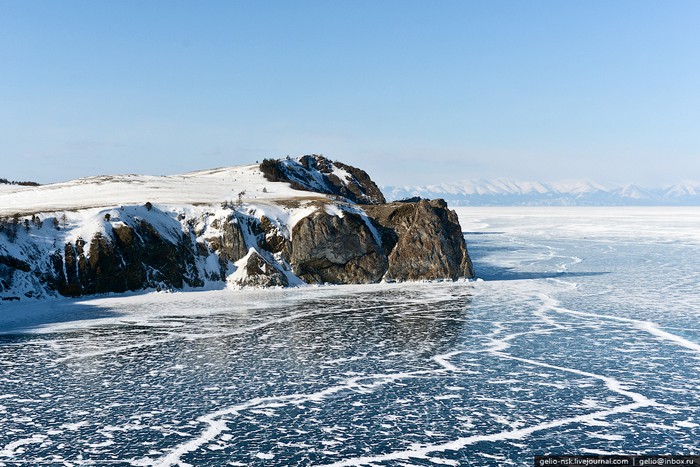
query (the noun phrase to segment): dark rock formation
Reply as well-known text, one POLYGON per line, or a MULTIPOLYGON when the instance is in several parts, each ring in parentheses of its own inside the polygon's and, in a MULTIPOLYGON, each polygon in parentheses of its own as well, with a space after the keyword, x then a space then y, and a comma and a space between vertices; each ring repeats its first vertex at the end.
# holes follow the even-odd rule
POLYGON ((195 265, 195 255, 186 236, 175 242, 163 237, 152 225, 144 221, 139 221, 132 225, 116 225, 109 236, 98 233, 91 239, 88 254, 82 249, 86 243, 79 238, 74 244, 68 243, 64 246, 63 265, 64 273, 54 276, 51 286, 61 294, 67 296, 79 296, 89 294, 112 292, 121 292, 160 287, 169 288, 181 288, 185 285, 196 287, 203 285, 195 265))
POLYGON ((387 260, 372 232, 359 215, 347 212, 341 217, 328 214, 322 209, 298 222, 294 228, 293 235, 291 262, 295 274, 307 283, 368 283, 380 281, 388 265, 387 260))
POLYGON ((423 200, 416 202, 400 202, 364 207, 367 214, 381 227, 383 243, 388 255, 388 269, 385 276, 386 280, 455 279, 462 277, 473 278, 474 273, 456 213, 448 208, 443 199, 429 201, 423 200))
POLYGON ((265 159, 260 165, 260 169, 268 180, 288 182, 296 189, 340 196, 346 199, 359 204, 378 204, 386 202, 382 192, 365 171, 339 162, 332 162, 328 159, 319 155, 307 155, 295 160, 291 159, 281 160, 265 159), (347 177, 340 178, 337 174, 341 174, 346 171, 347 177))
POLYGON ((9 268, 16 269, 27 272, 31 270, 30 266, 25 262, 11 256, 5 255, 0 255, 0 264, 9 268))
POLYGON ((259 244, 263 249, 272 253, 283 253, 283 256, 288 258, 291 250, 291 243, 282 234, 269 218, 262 216, 259 223, 254 223, 253 225, 256 229, 257 239, 259 244))
POLYGON ((211 225, 223 233, 219 235, 205 237, 206 244, 198 244, 198 252, 203 255, 209 252, 216 254, 218 256, 220 272, 217 277, 208 277, 213 280, 225 280, 227 272, 229 268, 229 263, 235 262, 244 257, 247 253, 246 243, 241 228, 242 220, 238 218, 234 213, 222 221, 215 219, 211 225))
POLYGON ((29 272, 31 269, 30 265, 23 261, 8 255, 0 255, 0 291, 10 290, 12 285, 12 281, 15 271, 29 272))
POLYGON ((358 214, 347 212, 341 217, 331 215, 321 210, 301 220, 294 228, 291 261, 295 274, 305 281, 311 283, 372 283, 383 279, 391 281, 473 278, 474 274, 456 213, 448 209, 444 200, 418 201, 365 206, 364 210, 368 217, 364 219, 358 214))
POLYGON ((266 260, 255 250, 251 250, 244 265, 241 265, 242 270, 235 275, 240 277, 234 279, 234 284, 245 287, 261 287, 288 286, 289 282, 284 272, 279 269, 274 265, 266 260))

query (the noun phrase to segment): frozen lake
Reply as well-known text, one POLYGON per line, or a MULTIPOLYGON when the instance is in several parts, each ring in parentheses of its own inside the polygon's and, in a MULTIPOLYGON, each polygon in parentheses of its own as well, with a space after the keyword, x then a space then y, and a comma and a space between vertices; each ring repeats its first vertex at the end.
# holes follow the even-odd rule
POLYGON ((700 208, 458 208, 477 274, 484 281, 464 282, 150 294, 76 301, 58 301, 43 305, 2 304, 0 312, 0 466, 21 463, 68 465, 210 465, 215 466, 358 465, 413 466, 434 465, 531 466, 534 454, 700 454, 700 208))

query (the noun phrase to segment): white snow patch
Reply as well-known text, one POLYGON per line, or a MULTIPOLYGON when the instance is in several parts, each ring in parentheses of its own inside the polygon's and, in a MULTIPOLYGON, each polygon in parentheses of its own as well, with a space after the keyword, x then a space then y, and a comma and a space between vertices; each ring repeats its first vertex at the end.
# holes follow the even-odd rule
POLYGON ((41 443, 47 438, 47 436, 36 434, 28 438, 25 438, 14 441, 7 444, 4 448, 0 450, 0 457, 12 457, 18 454, 18 449, 21 453, 22 449, 22 446, 41 443))

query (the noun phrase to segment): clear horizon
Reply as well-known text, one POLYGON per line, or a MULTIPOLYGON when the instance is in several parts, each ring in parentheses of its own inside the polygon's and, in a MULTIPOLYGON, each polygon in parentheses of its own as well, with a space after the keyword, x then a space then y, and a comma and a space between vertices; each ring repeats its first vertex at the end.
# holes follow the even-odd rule
POLYGON ((541 181, 579 180, 659 186, 700 179, 700 92, 699 31, 700 3, 689 0, 669 3, 642 1, 567 3, 550 1, 402 2, 223 2, 155 1, 146 3, 130 2, 47 1, 3 2, 0 7, 0 52, 4 65, 0 77, 0 178, 48 183, 94 175, 115 173, 172 174, 214 167, 247 164, 269 157, 318 153, 365 169, 379 185, 424 185, 484 178, 541 181))

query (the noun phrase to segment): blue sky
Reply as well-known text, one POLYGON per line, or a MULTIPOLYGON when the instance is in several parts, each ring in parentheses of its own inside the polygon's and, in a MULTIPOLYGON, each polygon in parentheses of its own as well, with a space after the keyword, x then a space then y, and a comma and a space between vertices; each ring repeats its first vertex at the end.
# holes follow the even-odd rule
POLYGON ((263 158, 318 153, 362 167, 381 184, 415 184, 499 177, 526 180, 590 179, 655 185, 700 178, 700 2, 696 1, 424 1, 171 1, 0 1, 0 177, 51 182, 104 173, 168 174, 210 167, 251 163, 263 158))

